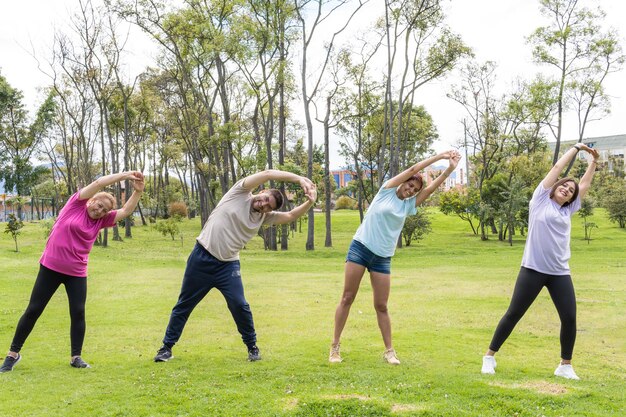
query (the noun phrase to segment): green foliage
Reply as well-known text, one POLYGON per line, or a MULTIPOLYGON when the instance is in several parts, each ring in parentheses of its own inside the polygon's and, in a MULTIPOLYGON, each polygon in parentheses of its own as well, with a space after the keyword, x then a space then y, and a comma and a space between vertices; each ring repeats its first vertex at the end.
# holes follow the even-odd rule
POLYGON ((442 213, 449 215, 456 215, 463 220, 468 222, 474 234, 478 234, 473 222, 474 220, 478 219, 480 196, 478 190, 471 188, 460 189, 454 188, 441 194, 439 198, 439 207, 442 213))
POLYGON ((43 167, 34 168, 31 162, 31 157, 39 151, 38 146, 51 123, 51 100, 46 100, 38 112, 36 121, 32 126, 28 125, 28 114, 23 102, 23 93, 11 87, 5 78, 0 73, 0 156, 0 179, 4 179, 6 190, 15 190, 18 195, 29 195, 31 187, 38 183, 40 178, 49 170, 43 167))
MULTIPOLYGON (((404 137, 401 143, 404 148, 399 151, 407 156, 406 167, 411 166, 430 152, 430 148, 438 136, 437 130, 432 117, 423 106, 419 106, 411 107, 405 106, 403 112, 403 121, 404 137)), ((363 150, 363 153, 370 156, 362 159, 367 160, 375 161, 377 156, 383 143, 384 124, 386 120, 385 107, 386 106, 382 105, 372 113, 367 121, 364 131, 369 137, 371 141, 366 144, 368 148, 363 150)), ((383 172, 388 172, 390 161, 386 160, 383 172)), ((394 131, 398 130, 399 119, 394 119, 394 131)), ((394 103, 394 108, 397 108, 398 104, 394 103)))
POLYGON ((174 215, 165 220, 157 221, 154 228, 164 236, 170 235, 172 240, 174 240, 176 236, 180 235, 180 225, 182 217, 174 215))
POLYGON ((69 196, 67 190, 67 186, 64 182, 60 181, 55 182, 51 179, 45 179, 31 188, 31 195, 40 198, 59 198, 63 201, 67 200, 69 196))
POLYGON ((416 214, 407 217, 402 230, 402 235, 406 246, 410 246, 413 240, 419 241, 432 231, 431 221, 426 210, 418 210, 416 214))
POLYGON ((48 239, 52 230, 52 226, 53 227, 56 220, 56 217, 52 218, 41 220, 39 223, 43 231, 44 239, 48 239))
MULTIPOLYGON (((548 20, 548 25, 537 28, 527 39, 533 48, 532 54, 535 62, 546 65, 555 70, 560 88, 556 96, 558 105, 548 120, 556 126, 552 130, 557 140, 561 140, 562 127, 564 122, 563 113, 568 106, 575 108, 578 113, 578 120, 583 123, 579 127, 580 132, 584 131, 586 123, 608 113, 609 98, 603 86, 607 74, 620 68, 624 61, 624 56, 616 32, 610 29, 605 29, 603 20, 605 15, 601 9, 584 7, 576 0, 541 0, 541 12, 548 20), (551 120, 556 118, 556 124, 551 120)), ((558 152, 555 148, 554 163, 558 158, 558 152)))
POLYGON ((348 196, 343 195, 338 198, 335 202, 335 210, 353 210, 357 208, 357 202, 352 198, 348 196))
POLYGON ((131 215, 118 221, 118 226, 123 228, 124 227, 126 226, 126 222, 130 222, 130 225, 133 226, 136 224, 135 217, 131 215))
POLYGON ((578 212, 579 216, 583 219, 583 226, 585 234, 584 235, 584 239, 589 243, 591 239, 591 231, 599 226, 592 222, 587 222, 589 217, 593 216, 593 213, 595 205, 594 201, 589 197, 585 197, 581 202, 581 206, 578 212))
POLYGON ((24 226, 23 222, 19 219, 13 214, 9 214, 7 223, 5 227, 5 231, 3 232, 10 234, 13 239, 15 243, 15 252, 19 252, 17 238, 21 231, 24 226))
POLYGON ((620 228, 626 228, 626 185, 623 189, 610 194, 605 198, 605 207, 607 210, 609 215, 609 219, 613 222, 617 222, 620 228))

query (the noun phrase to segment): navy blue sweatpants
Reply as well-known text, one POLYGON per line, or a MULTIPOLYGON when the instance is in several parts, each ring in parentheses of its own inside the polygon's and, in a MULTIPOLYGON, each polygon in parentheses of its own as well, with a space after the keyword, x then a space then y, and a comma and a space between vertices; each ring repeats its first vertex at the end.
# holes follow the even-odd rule
POLYGON ((245 298, 241 277, 239 261, 232 261, 224 262, 214 257, 197 242, 188 259, 179 298, 172 311, 163 341, 165 345, 171 347, 179 340, 189 316, 198 303, 206 296, 211 289, 215 288, 221 292, 233 317, 244 343, 249 346, 256 343, 256 336, 251 309, 245 298))

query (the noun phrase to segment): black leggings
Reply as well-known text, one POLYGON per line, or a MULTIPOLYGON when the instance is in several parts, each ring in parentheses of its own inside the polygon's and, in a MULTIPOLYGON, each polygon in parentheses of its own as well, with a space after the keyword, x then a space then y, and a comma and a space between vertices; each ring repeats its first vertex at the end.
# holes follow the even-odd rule
POLYGON ((85 319, 85 306, 87 291, 87 278, 71 276, 56 272, 40 265, 40 269, 32 291, 29 303, 17 326, 10 350, 14 352, 19 352, 27 338, 33 329, 37 320, 60 285, 64 284, 68 298, 71 323, 70 333, 71 341, 71 356, 81 355, 86 326, 85 319))
POLYGON ((573 284, 570 275, 559 276, 544 274, 531 269, 521 267, 514 290, 509 308, 498 324, 489 348, 496 353, 509 336, 515 326, 533 302, 544 286, 547 288, 559 315, 561 323, 560 339, 561 347, 561 358, 565 360, 571 360, 576 336, 576 302, 573 284))

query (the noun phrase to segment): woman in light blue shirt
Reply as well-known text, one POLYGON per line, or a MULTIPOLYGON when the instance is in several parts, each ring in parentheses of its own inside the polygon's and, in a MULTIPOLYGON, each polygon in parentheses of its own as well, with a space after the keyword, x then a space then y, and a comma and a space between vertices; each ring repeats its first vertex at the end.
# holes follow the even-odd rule
POLYGON ((374 307, 385 347, 383 357, 386 362, 396 365, 400 363, 393 348, 391 334, 391 325, 387 307, 390 289, 390 262, 395 250, 406 217, 416 213, 418 205, 425 201, 443 182, 456 167, 461 155, 455 150, 444 152, 417 163, 384 183, 370 205, 363 221, 355 234, 346 257, 344 287, 341 298, 336 310, 334 334, 329 357, 329 362, 336 363, 342 361, 339 348, 341 335, 348 317, 350 309, 358 291, 360 283, 366 269, 369 271, 373 292, 374 307), (420 171, 441 159, 449 159, 449 167, 440 175, 424 188, 420 171))
POLYGON ((562 156, 535 190, 529 205, 529 223, 527 239, 521 265, 509 307, 497 326, 488 350, 483 358, 482 374, 495 374, 496 361, 494 356, 512 332, 514 328, 543 288, 547 288, 558 312, 561 323, 560 339, 561 345, 561 361, 553 375, 570 379, 579 379, 572 367, 571 362, 576 335, 576 300, 568 262, 570 255, 570 246, 571 216, 580 209, 582 199, 590 188, 599 155, 597 151, 583 144, 577 144, 562 156), (578 184, 571 178, 557 179, 561 172, 581 149, 591 154, 592 158, 585 173, 578 184))

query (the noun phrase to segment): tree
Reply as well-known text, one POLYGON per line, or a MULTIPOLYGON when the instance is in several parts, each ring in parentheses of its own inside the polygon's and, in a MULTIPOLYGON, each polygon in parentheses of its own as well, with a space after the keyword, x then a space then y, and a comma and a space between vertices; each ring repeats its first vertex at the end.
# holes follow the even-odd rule
POLYGON ((439 203, 441 212, 447 215, 455 214, 456 215, 463 220, 468 222, 474 234, 477 235, 477 230, 474 225, 473 220, 478 218, 479 212, 479 205, 480 199, 478 191, 474 188, 460 189, 455 188, 440 194, 439 199, 439 203))
POLYGON ((431 221, 426 210, 418 210, 416 214, 406 217, 402 231, 402 235, 404 239, 405 246, 409 246, 413 240, 419 241, 427 234, 432 232, 431 221))
POLYGON ((15 243, 15 252, 18 252, 18 243, 17 238, 21 231, 20 229, 24 226, 22 221, 13 214, 8 214, 8 221, 5 227, 5 232, 11 235, 15 243))
POLYGON ((607 74, 617 70, 625 60, 615 34, 611 31, 602 31, 601 22, 605 14, 599 9, 595 11, 578 7, 578 0, 540 0, 542 14, 551 19, 550 25, 537 28, 529 37, 528 41, 533 47, 533 56, 536 62, 549 65, 556 70, 558 86, 557 99, 556 123, 549 126, 556 141, 553 159, 555 164, 559 156, 564 113, 569 106, 568 95, 574 96, 579 116, 579 135, 581 140, 590 112, 597 107, 606 108, 602 102, 607 99, 602 90, 601 86, 607 74))
POLYGON ((164 236, 170 235, 171 239, 174 240, 177 235, 180 235, 180 229, 179 225, 182 220, 181 216, 176 215, 164 220, 157 222, 154 228, 164 236))
MULTIPOLYGON (((53 112, 53 105, 50 96, 38 110, 36 120, 29 126, 28 115, 23 103, 23 96, 22 92, 11 87, 5 78, 0 74, 0 156, 0 179, 4 180, 6 190, 14 190, 18 196, 24 196, 29 194, 31 189, 48 169, 41 167, 32 167, 31 158, 39 152, 40 144, 50 125, 51 116, 53 112)), ((18 217, 21 218, 22 205, 18 203, 18 217)))
MULTIPOLYGON (((312 179, 313 173, 313 127, 310 107, 320 90, 320 86, 331 57, 336 39, 348 26, 357 13, 368 0, 359 0, 353 10, 348 13, 343 22, 336 26, 337 30, 333 31, 329 41, 325 42, 324 53, 320 58, 322 63, 316 75, 311 75, 307 68, 311 44, 316 32, 319 32, 321 24, 334 14, 343 6, 351 3, 345 0, 341 0, 334 4, 319 0, 296 0, 296 13, 301 24, 302 44, 301 90, 307 134, 308 161, 307 170, 307 176, 312 179), (313 12, 314 17, 312 22, 304 18, 310 8, 313 12), (308 84, 312 79, 311 88, 308 84), (330 6, 328 10, 323 6, 330 6), (312 23, 309 28, 308 23, 312 23)), ((314 250, 314 214, 312 206, 308 214, 308 228, 306 246, 306 250, 314 250)))
POLYGON ((579 216, 583 219, 584 232, 585 236, 584 238, 589 244, 591 239, 591 233, 592 229, 598 227, 594 222, 588 222, 588 218, 593 215, 594 203, 590 197, 585 197, 581 202, 581 206, 578 212, 579 216))
POLYGON ((611 194, 605 198, 605 206, 608 212, 610 221, 613 222, 617 222, 620 228, 626 228, 626 185, 611 194))
MULTIPOLYGON (((405 117, 405 109, 410 114, 414 106, 415 95, 418 89, 428 83, 443 77, 454 68, 461 58, 471 56, 471 49, 464 44, 459 36, 451 32, 446 26, 441 0, 385 0, 385 23, 384 30, 387 42, 387 57, 383 144, 380 162, 385 159, 385 149, 389 143, 389 158, 390 178, 396 175, 406 166, 412 165, 405 158, 412 156, 406 143, 412 137, 404 130, 404 123, 410 119, 405 117), (397 76, 398 82, 392 86, 392 82, 397 76)), ((383 184, 383 177, 379 177, 379 186, 383 184)))

